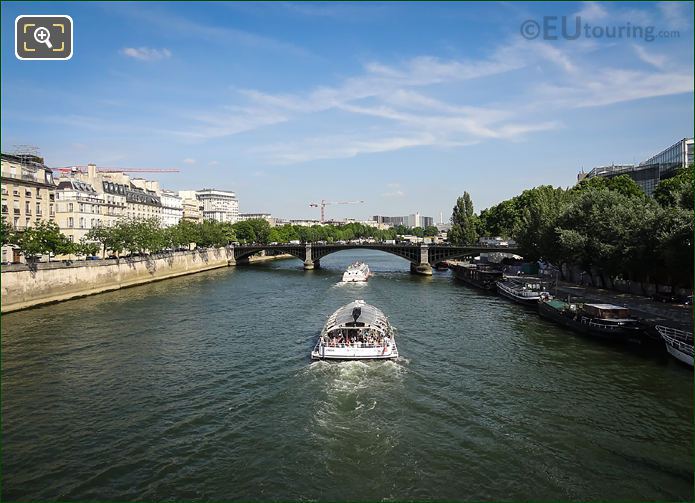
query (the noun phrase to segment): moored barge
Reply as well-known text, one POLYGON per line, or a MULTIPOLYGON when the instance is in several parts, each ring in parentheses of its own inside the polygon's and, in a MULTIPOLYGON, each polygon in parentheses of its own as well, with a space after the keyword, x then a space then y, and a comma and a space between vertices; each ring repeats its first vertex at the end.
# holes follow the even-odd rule
POLYGON ((508 276, 496 282, 497 292, 506 297, 520 304, 535 307, 541 296, 542 295, 547 295, 548 282, 532 276, 508 276))
POLYGON ((474 287, 490 291, 496 290, 496 282, 502 279, 504 273, 493 266, 480 264, 458 264, 451 267, 456 278, 474 287))
POLYGON ((567 302, 544 295, 538 303, 538 309, 540 316, 558 323, 578 332, 603 339, 641 344, 646 341, 643 328, 638 320, 631 316, 628 308, 609 304, 589 303, 575 303, 567 302))

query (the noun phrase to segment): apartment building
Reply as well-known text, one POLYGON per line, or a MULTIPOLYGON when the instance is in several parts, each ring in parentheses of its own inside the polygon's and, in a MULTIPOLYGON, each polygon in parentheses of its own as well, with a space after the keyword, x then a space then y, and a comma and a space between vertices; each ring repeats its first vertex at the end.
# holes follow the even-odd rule
POLYGON ((80 242, 92 228, 101 225, 108 225, 118 217, 108 212, 110 205, 107 204, 103 194, 100 195, 92 185, 72 178, 60 178, 58 182, 56 193, 56 210, 55 221, 59 225, 61 232, 67 236, 74 242, 80 242))
MULTIPOLYGON (((1 168, 2 216, 6 222, 18 230, 22 230, 41 220, 53 220, 55 215, 55 184, 52 171, 44 163, 43 158, 32 155, 21 155, 1 154, 0 164, 1 168)), ((10 246, 4 246, 1 253, 3 262, 20 260, 18 255, 10 246)))

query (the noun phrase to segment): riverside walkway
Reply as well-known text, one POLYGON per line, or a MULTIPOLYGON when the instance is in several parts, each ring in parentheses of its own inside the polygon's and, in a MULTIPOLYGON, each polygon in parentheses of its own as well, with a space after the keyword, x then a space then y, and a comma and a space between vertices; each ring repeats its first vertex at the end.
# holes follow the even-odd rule
POLYGON ((568 295, 591 302, 608 303, 628 307, 636 316, 650 324, 663 324, 684 330, 692 332, 693 328, 693 305, 663 303, 652 300, 648 297, 611 290, 579 285, 559 280, 557 288, 557 297, 564 298, 568 295))

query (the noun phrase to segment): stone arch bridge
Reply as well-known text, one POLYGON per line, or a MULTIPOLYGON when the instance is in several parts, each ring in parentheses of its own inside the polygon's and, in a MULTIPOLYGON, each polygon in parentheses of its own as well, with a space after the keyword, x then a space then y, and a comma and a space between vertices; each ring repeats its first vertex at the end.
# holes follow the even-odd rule
POLYGON ((517 253, 518 249, 507 247, 438 245, 418 244, 387 244, 383 243, 363 244, 354 243, 344 244, 329 244, 307 243, 305 244, 288 244, 266 245, 259 244, 239 245, 231 245, 234 259, 229 263, 233 265, 247 262, 250 256, 261 251, 272 251, 289 254, 303 261, 305 270, 319 268, 321 258, 334 252, 351 249, 369 249, 387 252, 405 259, 411 263, 411 272, 418 274, 432 275, 432 265, 445 260, 478 255, 482 252, 492 252, 517 253))

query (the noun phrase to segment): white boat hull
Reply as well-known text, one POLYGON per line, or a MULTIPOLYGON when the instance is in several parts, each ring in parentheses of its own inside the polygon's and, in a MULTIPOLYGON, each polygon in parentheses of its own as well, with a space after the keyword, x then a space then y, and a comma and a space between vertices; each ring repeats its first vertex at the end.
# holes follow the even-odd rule
POLYGON ((363 263, 357 263, 348 267, 348 268, 344 273, 342 277, 342 281, 346 283, 359 282, 367 282, 369 277, 371 274, 368 265, 363 263))
POLYGON ((320 346, 312 352, 312 359, 354 360, 369 359, 394 359, 398 357, 398 352, 396 348, 390 346, 385 348, 381 347, 373 348, 346 348, 326 346, 320 346))
POLYGON ((348 276, 347 273, 344 273, 342 281, 346 283, 356 282, 367 282, 368 280, 368 276, 348 276))
POLYGON ((693 348, 693 336, 692 332, 688 332, 681 330, 661 325, 656 325, 655 328, 661 336, 665 344, 668 353, 679 361, 691 367, 694 367, 693 348))
POLYGON ((694 366, 694 360, 692 355, 689 355, 666 343, 666 348, 669 354, 675 358, 683 363, 692 367, 694 366))
POLYGON ((497 288, 497 292, 503 296, 508 298, 518 303, 526 305, 537 305, 541 295, 541 292, 536 293, 529 295, 519 295, 510 288, 505 285, 501 282, 496 283, 497 288))
POLYGON ((311 353, 311 360, 385 360, 398 358, 398 351, 392 328, 383 312, 373 306, 367 304, 362 300, 356 300, 336 310, 329 318, 311 353))

